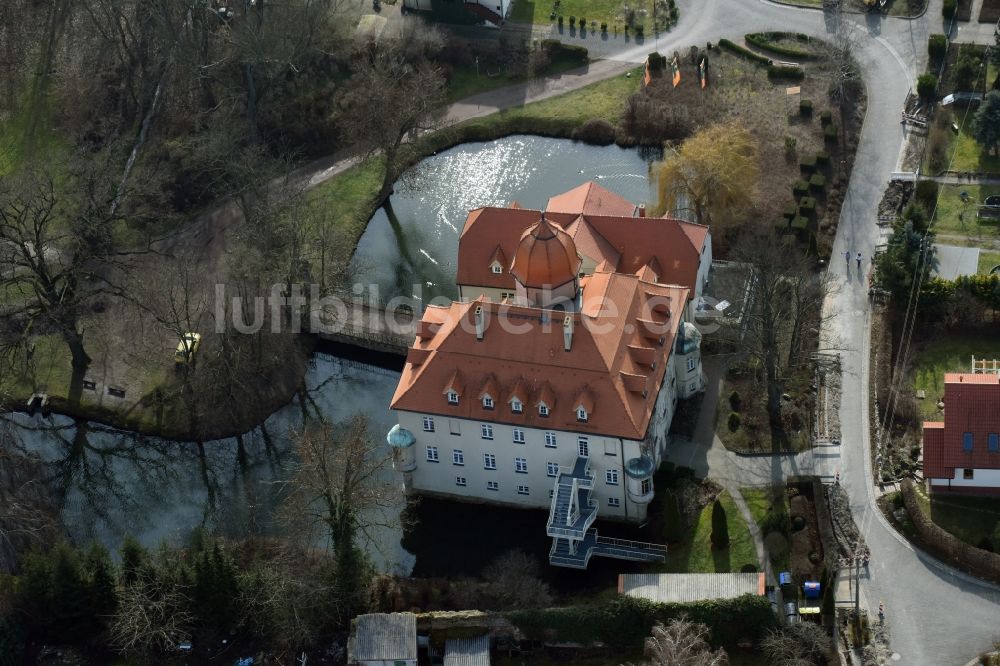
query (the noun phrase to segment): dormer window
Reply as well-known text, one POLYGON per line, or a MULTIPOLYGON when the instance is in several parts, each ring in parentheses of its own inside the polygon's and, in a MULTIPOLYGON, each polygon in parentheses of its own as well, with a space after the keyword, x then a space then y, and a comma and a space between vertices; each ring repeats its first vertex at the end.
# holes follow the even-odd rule
POLYGON ((581 422, 586 422, 588 419, 588 413, 586 409, 580 406, 577 410, 577 420, 581 422))
POLYGON ((446 395, 447 395, 447 401, 449 405, 458 405, 459 401, 459 397, 458 393, 452 390, 449 390, 446 395))
POLYGON ((482 400, 483 408, 485 409, 492 410, 494 407, 494 402, 491 396, 484 396, 482 400))
POLYGON ((492 273, 497 274, 501 274, 502 272, 502 268, 499 264, 495 263, 491 265, 491 269, 492 273))
POLYGON ((542 402, 538 407, 538 412, 540 416, 545 417, 549 416, 549 407, 542 402))
POLYGON ((523 405, 520 400, 515 398, 510 403, 512 412, 519 414, 523 412, 523 405))

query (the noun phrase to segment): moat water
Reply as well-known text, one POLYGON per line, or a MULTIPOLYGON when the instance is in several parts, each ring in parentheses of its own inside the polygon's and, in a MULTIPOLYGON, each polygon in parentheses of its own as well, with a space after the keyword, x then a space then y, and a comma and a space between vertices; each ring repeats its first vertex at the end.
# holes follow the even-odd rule
MULTIPOLYGON (((18 414, 0 415, 0 426, 13 434, 12 445, 39 456, 69 537, 80 542, 97 540, 115 551, 127 533, 151 548, 163 541, 182 542, 196 527, 235 537, 279 533, 281 487, 294 474, 296 462, 289 435, 308 416, 339 424, 360 411, 368 416, 373 434, 379 438, 396 420, 387 407, 399 376, 395 371, 319 352, 305 377, 305 392, 244 436, 199 444, 165 441, 58 416, 46 419, 18 414)), ((470 208, 519 202, 525 207, 543 208, 549 198, 591 179, 637 203, 652 199, 647 173, 655 152, 586 145, 566 140, 517 135, 492 142, 464 144, 424 160, 402 177, 391 200, 399 223, 395 227, 382 209, 372 218, 355 254, 354 265, 358 281, 379 285, 381 296, 413 295, 412 285, 424 285, 422 297, 453 296, 458 235, 470 208)), ((381 529, 367 548, 378 568, 405 575, 414 570, 427 524, 408 540, 418 555, 410 554, 401 543, 402 529, 381 529)), ((537 521, 538 539, 525 541, 517 535, 526 515, 516 510, 498 510, 510 516, 509 529, 496 529, 498 552, 514 546, 532 549, 540 559, 547 555, 548 540, 544 538, 544 516, 537 521)), ((415 569, 424 575, 447 574, 439 567, 426 564, 415 569)), ((390 472, 384 481, 401 487, 401 480, 390 472)), ((499 528, 503 518, 494 515, 490 523, 499 528)), ((397 509, 405 507, 401 493, 397 509)), ((489 559, 484 551, 476 561, 489 559)))

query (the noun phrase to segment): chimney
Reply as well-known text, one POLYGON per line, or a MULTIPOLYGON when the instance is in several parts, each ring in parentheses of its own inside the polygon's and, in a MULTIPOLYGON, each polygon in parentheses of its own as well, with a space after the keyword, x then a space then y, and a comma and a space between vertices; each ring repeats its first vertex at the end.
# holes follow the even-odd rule
POLYGON ((646 209, 645 204, 640 204, 638 207, 638 217, 642 218, 646 217, 646 209))
POLYGON ((563 328, 564 336, 564 351, 571 351, 574 326, 574 321, 572 315, 567 315, 564 320, 563 328))
POLYGON ((482 341, 484 336, 485 324, 483 311, 481 306, 476 306, 475 311, 475 321, 476 337, 478 341, 482 341))

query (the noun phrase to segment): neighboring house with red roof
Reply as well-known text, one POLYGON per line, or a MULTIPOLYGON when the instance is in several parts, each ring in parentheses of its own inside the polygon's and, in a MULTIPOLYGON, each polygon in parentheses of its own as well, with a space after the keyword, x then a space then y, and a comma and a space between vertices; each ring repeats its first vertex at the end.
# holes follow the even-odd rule
POLYGON ((1000 373, 947 373, 944 378, 945 388, 944 402, 945 412, 944 422, 924 422, 923 427, 923 473, 933 492, 971 494, 1000 495, 1000 373))
POLYGON ((705 389, 700 355, 700 334, 687 318, 692 289, 699 287, 700 258, 711 253, 706 229, 671 219, 585 216, 583 211, 635 212, 639 209, 597 185, 591 184, 551 199, 548 206, 566 213, 490 208, 471 211, 460 245, 458 271, 462 299, 447 306, 427 306, 391 403, 400 421, 387 436, 409 492, 550 510, 547 532, 554 540, 550 561, 561 566, 584 567, 592 554, 647 561, 662 559, 662 549, 645 543, 630 548, 600 537, 590 527, 597 516, 641 523, 653 496, 652 476, 666 453, 668 430, 678 401, 705 389), (604 232, 608 229, 630 226, 629 232, 604 232))
POLYGON ((526 229, 543 217, 550 227, 563 231, 572 239, 580 256, 579 277, 592 274, 599 270, 635 274, 650 282, 688 287, 688 318, 693 322, 697 305, 709 276, 712 260, 711 236, 707 227, 680 219, 645 217, 644 209, 590 181, 566 193, 550 198, 545 211, 528 210, 516 205, 507 208, 489 207, 470 211, 460 236, 456 277, 460 300, 471 300, 483 294, 498 302, 514 296, 516 281, 510 270, 510 263, 526 229))

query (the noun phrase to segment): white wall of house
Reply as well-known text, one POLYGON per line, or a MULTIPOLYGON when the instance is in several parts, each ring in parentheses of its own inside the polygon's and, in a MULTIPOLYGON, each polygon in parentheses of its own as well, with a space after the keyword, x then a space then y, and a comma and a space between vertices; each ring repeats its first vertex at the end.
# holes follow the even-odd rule
POLYGON ((361 661, 355 662, 360 666, 417 666, 417 660, 370 660, 366 661, 361 661))
POLYGON ((513 301, 516 295, 516 291, 513 287, 509 289, 502 289, 468 285, 458 285, 459 293, 459 301, 465 302, 474 300, 482 295, 486 295, 494 302, 502 302, 507 296, 513 301))
POLYGON ((956 468, 954 477, 950 479, 944 479, 934 478, 930 480, 932 486, 939 487, 995 487, 1000 488, 1000 469, 972 469, 972 479, 965 478, 965 468, 956 468))
POLYGON ((497 13, 505 19, 508 17, 512 4, 512 0, 465 0, 466 3, 473 4, 479 4, 497 13))
POLYGON ((548 509, 551 504, 550 492, 555 488, 556 477, 549 475, 549 462, 567 470, 571 469, 580 453, 580 438, 585 436, 594 480, 594 488, 590 496, 597 502, 600 517, 643 521, 647 507, 630 502, 626 495, 625 461, 641 454, 640 442, 613 437, 556 430, 550 431, 485 421, 399 411, 399 424, 415 435, 416 468, 412 474, 412 490, 417 493, 427 492, 508 505, 548 509), (514 432, 517 427, 524 433, 524 444, 514 442, 514 432), (424 431, 424 416, 433 420, 434 432, 424 431), (482 425, 492 425, 492 439, 484 439, 482 425), (555 436, 554 446, 546 446, 546 432, 555 436), (436 446, 437 462, 431 461, 427 451, 436 446), (486 454, 494 456, 495 470, 488 467, 486 454), (523 459, 526 471, 519 473, 517 459, 523 459), (608 502, 617 498, 617 507, 608 502), (491 490, 490 482, 498 484, 491 490), (459 479, 464 479, 465 485, 460 485, 459 479))

